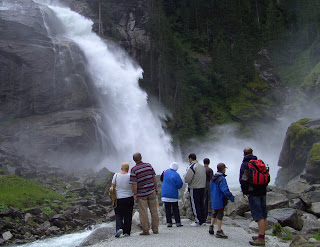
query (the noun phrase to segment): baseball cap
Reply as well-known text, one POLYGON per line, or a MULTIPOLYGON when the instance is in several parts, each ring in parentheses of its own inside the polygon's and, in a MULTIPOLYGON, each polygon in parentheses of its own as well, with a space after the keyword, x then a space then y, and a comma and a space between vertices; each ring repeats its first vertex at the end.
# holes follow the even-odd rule
POLYGON ((217 169, 219 172, 223 171, 224 168, 228 168, 227 167, 224 163, 220 163, 217 165, 217 169))

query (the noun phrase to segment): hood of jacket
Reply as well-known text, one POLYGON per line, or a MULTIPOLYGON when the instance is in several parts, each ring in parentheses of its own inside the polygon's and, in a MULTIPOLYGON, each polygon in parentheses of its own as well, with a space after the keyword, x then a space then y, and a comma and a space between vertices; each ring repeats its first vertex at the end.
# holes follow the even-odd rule
POLYGON ((216 172, 213 177, 212 180, 212 181, 218 185, 219 185, 219 184, 223 179, 223 178, 227 176, 226 174, 220 172, 216 172))

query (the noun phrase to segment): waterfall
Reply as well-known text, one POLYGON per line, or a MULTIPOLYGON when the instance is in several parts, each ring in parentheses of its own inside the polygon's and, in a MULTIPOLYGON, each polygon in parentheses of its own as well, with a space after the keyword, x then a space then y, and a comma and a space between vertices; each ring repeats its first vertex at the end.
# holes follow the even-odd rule
POLYGON ((144 162, 150 162, 158 174, 169 167, 170 163, 181 160, 179 155, 175 156, 173 147, 171 143, 171 136, 164 131, 163 124, 165 113, 152 110, 148 104, 148 95, 139 86, 139 80, 142 76, 143 70, 136 64, 119 48, 115 49, 109 45, 96 34, 92 30, 93 22, 68 8, 57 6, 49 6, 55 13, 64 26, 65 32, 60 35, 75 42, 80 48, 84 54, 87 60, 87 69, 95 86, 99 92, 97 96, 103 109, 102 116, 104 125, 101 129, 101 134, 106 141, 105 148, 105 159, 100 166, 105 166, 112 171, 119 171, 122 162, 129 161, 133 167, 132 155, 136 152, 141 152, 144 162))

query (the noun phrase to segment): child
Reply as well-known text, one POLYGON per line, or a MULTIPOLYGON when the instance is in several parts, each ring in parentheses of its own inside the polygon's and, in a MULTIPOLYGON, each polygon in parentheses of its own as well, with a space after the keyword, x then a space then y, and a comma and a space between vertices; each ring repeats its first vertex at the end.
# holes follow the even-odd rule
POLYGON ((178 189, 182 188, 183 184, 182 180, 180 176, 176 171, 178 170, 178 165, 175 161, 170 165, 170 169, 165 170, 162 174, 160 178, 161 181, 163 181, 162 188, 162 194, 161 192, 162 200, 165 205, 166 219, 167 223, 167 227, 172 227, 172 209, 175 218, 175 222, 177 227, 179 227, 183 226, 181 223, 179 210, 178 203, 178 189))
POLYGON ((216 237, 219 238, 229 238, 224 233, 221 228, 222 224, 222 219, 224 215, 224 209, 227 205, 227 201, 230 200, 234 203, 234 197, 231 192, 230 192, 227 184, 225 172, 227 167, 224 163, 219 163, 217 166, 217 172, 213 177, 211 182, 210 183, 210 190, 212 206, 212 211, 213 209, 211 223, 209 227, 209 232, 210 234, 214 234, 213 226, 216 218, 217 218, 217 227, 218 229, 216 233, 216 237))

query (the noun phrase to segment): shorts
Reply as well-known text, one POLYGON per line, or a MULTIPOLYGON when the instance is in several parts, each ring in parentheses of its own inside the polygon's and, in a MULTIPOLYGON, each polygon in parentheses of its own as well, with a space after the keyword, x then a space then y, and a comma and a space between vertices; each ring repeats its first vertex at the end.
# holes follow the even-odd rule
POLYGON ((212 218, 217 218, 218 220, 222 220, 224 215, 224 208, 220 209, 213 209, 212 214, 212 218))
POLYGON ((250 195, 248 199, 252 217, 253 217, 254 221, 256 221, 256 222, 262 219, 266 219, 267 217, 267 211, 266 200, 266 196, 254 196, 250 195))

